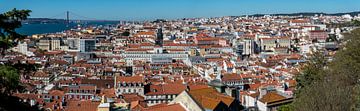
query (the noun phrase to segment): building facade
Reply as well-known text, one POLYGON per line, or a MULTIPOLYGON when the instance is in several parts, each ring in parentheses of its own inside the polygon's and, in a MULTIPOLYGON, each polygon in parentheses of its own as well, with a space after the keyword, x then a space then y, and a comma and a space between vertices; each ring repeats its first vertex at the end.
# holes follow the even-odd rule
POLYGON ((95 50, 95 48, 96 40, 94 39, 80 39, 80 52, 91 52, 95 50))

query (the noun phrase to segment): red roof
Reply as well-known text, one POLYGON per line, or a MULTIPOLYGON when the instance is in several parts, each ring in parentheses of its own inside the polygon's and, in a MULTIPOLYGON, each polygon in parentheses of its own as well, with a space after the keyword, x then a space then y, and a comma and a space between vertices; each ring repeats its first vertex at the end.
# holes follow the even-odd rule
POLYGON ((79 101, 71 100, 67 102, 67 106, 65 110, 66 111, 97 111, 97 108, 100 103, 101 102, 97 102, 89 100, 83 100, 79 101))
POLYGON ((143 76, 133 76, 129 77, 125 76, 118 76, 116 77, 116 81, 117 83, 122 82, 120 83, 124 82, 129 83, 134 82, 137 83, 135 82, 140 83, 146 82, 145 81, 143 76))
POLYGON ((143 110, 145 111, 187 111, 179 104, 171 104, 169 105, 165 104, 162 104, 158 105, 152 106, 150 107, 143 110))
POLYGON ((123 97, 126 102, 130 103, 134 101, 144 101, 144 97, 137 94, 122 94, 123 97))
POLYGON ((221 38, 208 37, 197 37, 196 39, 199 41, 217 41, 221 38))
POLYGON ((150 88, 150 92, 149 92, 144 95, 166 95, 179 94, 186 89, 186 86, 182 84, 161 84, 159 85, 151 85, 150 88))

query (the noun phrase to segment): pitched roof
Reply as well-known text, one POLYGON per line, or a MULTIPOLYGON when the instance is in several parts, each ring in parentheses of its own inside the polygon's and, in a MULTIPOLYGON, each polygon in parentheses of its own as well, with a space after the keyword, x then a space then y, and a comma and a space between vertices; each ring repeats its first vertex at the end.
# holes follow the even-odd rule
POLYGON ((145 109, 144 111, 187 111, 179 104, 172 104, 168 105, 164 104, 160 104, 160 105, 153 106, 145 109))
POLYGON ((139 95, 134 93, 135 94, 122 94, 123 97, 126 102, 130 103, 136 101, 144 101, 144 97, 143 97, 139 95))
POLYGON ((269 92, 263 96, 259 101, 264 102, 262 103, 267 103, 274 102, 286 99, 286 97, 280 95, 275 92, 269 92))
POLYGON ((145 82, 144 77, 142 76, 129 76, 131 77, 123 76, 117 76, 116 79, 116 83, 123 82, 142 82, 140 83, 145 82))
POLYGON ((112 79, 90 79, 84 78, 86 79, 81 79, 81 84, 92 84, 97 86, 97 88, 113 88, 114 84, 114 80, 112 79))
POLYGON ((249 78, 252 78, 253 76, 249 74, 224 74, 222 80, 223 81, 237 81, 249 78))
POLYGON ((154 31, 151 31, 147 32, 138 32, 137 35, 155 35, 155 32, 154 31))
POLYGON ((101 95, 105 95, 103 96, 110 98, 115 98, 116 97, 115 93, 115 89, 111 88, 112 89, 102 89, 101 91, 101 95))
POLYGON ((146 95, 166 95, 175 94, 179 94, 186 89, 186 86, 182 84, 162 84, 158 85, 151 85, 150 88, 150 92, 146 93, 146 95))
POLYGON ((50 95, 55 96, 64 96, 64 91, 56 90, 51 90, 49 93, 50 95))
POLYGON ((49 74, 41 70, 36 72, 35 72, 33 76, 34 77, 48 77, 49 75, 49 74))
POLYGON ((201 88, 203 89, 191 90, 190 89, 189 93, 194 99, 196 101, 203 107, 207 109, 212 109, 216 108, 216 106, 222 102, 226 104, 227 106, 231 106, 230 105, 235 99, 229 96, 224 95, 216 91, 215 89, 211 88, 201 88))
POLYGON ((83 100, 79 101, 71 100, 69 102, 68 100, 67 106, 65 110, 66 111, 97 111, 97 108, 100 103, 101 102, 96 102, 89 100, 83 100))

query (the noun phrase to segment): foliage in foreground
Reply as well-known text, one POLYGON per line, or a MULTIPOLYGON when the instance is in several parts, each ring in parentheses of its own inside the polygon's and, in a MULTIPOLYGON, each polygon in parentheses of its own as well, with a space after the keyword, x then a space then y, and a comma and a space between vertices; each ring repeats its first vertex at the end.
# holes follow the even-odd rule
MULTIPOLYGON (((22 89, 22 87, 20 83, 20 73, 25 73, 35 69, 36 68, 31 65, 25 64, 0 64, 0 111, 35 111, 39 109, 36 107, 31 107, 29 104, 19 101, 20 98, 19 98, 12 96, 12 94, 22 89)), ((16 32, 15 28, 16 29, 21 27, 21 21, 27 19, 28 15, 29 17, 30 10, 21 10, 13 9, 13 10, 0 14, 0 56, 5 56, 5 54, 6 50, 12 47, 17 44, 17 42, 25 37, 25 36, 22 35, 16 32)))
POLYGON ((298 84, 294 102, 290 105, 279 108, 285 111, 289 111, 293 110, 300 111, 343 111, 360 110, 360 86, 359 82, 360 78, 360 29, 357 29, 346 35, 347 43, 343 46, 342 50, 338 51, 334 58, 334 60, 330 62, 326 62, 326 60, 321 53, 316 54, 309 62, 303 71, 304 72, 297 77, 298 84))

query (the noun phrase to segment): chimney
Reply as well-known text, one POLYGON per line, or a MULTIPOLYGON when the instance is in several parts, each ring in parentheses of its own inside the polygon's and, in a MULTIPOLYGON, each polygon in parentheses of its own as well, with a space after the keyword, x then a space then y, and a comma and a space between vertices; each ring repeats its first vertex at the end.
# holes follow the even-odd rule
POLYGON ((190 91, 190 87, 187 83, 186 86, 186 91, 190 91))
POLYGON ((260 95, 259 93, 259 99, 261 99, 265 94, 266 96, 267 92, 266 88, 260 88, 259 91, 260 95))

